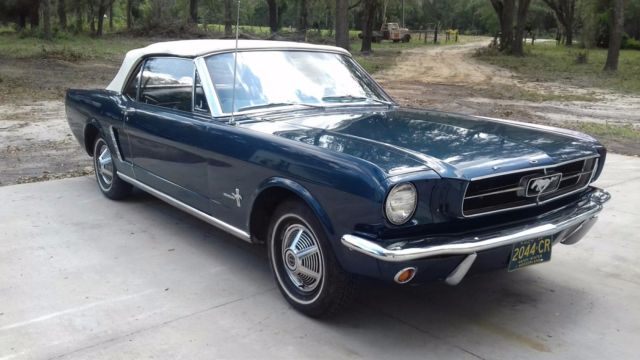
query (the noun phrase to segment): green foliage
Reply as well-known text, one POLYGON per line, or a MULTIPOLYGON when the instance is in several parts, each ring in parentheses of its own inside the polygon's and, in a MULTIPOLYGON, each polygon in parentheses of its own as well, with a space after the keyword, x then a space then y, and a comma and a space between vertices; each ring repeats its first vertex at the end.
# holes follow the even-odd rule
POLYGON ((534 46, 526 46, 526 57, 512 57, 486 51, 476 54, 478 58, 489 63, 507 68, 531 80, 540 81, 559 81, 583 87, 590 87, 610 89, 626 92, 640 93, 640 52, 631 50, 621 50, 619 68, 617 74, 605 74, 601 70, 606 59, 606 49, 591 49, 588 53, 588 62, 583 64, 576 64, 577 54, 585 50, 568 48, 561 46, 557 46, 553 43, 539 43, 534 46))
POLYGON ((146 46, 154 41, 150 39, 146 39, 107 35, 102 38, 94 38, 84 35, 57 37, 51 42, 35 37, 22 37, 17 33, 0 35, 0 57, 20 59, 52 59, 73 62, 88 60, 100 60, 118 62, 122 59, 125 53, 131 49, 146 46))
POLYGON ((580 131, 597 136, 605 136, 614 139, 624 139, 640 141, 640 129, 635 127, 631 124, 619 125, 610 125, 598 123, 586 122, 579 122, 576 126, 580 131))
POLYGON ((623 39, 622 48, 623 49, 636 50, 640 50, 640 40, 637 40, 633 38, 627 37, 623 39))

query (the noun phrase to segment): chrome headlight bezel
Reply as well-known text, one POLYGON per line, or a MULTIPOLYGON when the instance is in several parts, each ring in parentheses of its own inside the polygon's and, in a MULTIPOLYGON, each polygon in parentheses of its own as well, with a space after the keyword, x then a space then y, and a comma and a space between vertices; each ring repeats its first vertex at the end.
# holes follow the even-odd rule
POLYGON ((417 208, 418 202, 417 190, 414 184, 410 182, 405 182, 394 185, 388 193, 384 203, 384 211, 385 217, 389 223, 398 226, 407 223, 413 216, 417 208), (406 195, 398 195, 402 192, 406 192, 407 191, 411 192, 408 195, 409 203, 405 209, 403 210, 396 205, 394 210, 394 200, 398 201, 397 196, 408 196, 406 195))

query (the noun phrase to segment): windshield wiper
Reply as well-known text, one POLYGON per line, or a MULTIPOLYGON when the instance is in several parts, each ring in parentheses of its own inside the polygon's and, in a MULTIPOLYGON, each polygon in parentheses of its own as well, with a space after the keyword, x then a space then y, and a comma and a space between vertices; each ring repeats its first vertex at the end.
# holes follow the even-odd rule
POLYGON ((324 107, 320 105, 316 105, 303 103, 287 102, 276 102, 272 103, 269 103, 265 104, 255 105, 244 107, 237 110, 239 112, 258 109, 275 107, 282 106, 302 106, 312 108, 324 109, 324 107))
POLYGON ((323 101, 332 102, 339 102, 343 101, 356 102, 367 101, 374 102, 385 105, 390 106, 395 105, 391 102, 379 99, 359 96, 349 95, 343 95, 341 96, 327 96, 322 98, 323 101))

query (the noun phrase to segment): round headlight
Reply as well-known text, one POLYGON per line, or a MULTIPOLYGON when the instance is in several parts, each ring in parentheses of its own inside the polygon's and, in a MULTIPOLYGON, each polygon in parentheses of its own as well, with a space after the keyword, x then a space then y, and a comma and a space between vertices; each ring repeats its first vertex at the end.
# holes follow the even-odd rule
POLYGON ((388 220, 395 225, 400 225, 405 223, 412 217, 417 205, 417 192, 415 186, 411 183, 404 183, 396 185, 392 188, 387 197, 385 204, 385 213, 388 220))

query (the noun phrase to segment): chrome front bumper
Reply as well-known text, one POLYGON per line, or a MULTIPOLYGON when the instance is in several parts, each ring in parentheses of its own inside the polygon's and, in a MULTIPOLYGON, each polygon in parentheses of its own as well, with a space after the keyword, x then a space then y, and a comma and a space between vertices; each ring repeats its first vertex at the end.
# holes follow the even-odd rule
POLYGON ((402 262, 446 255, 467 255, 460 265, 453 271, 447 279, 447 283, 456 284, 462 279, 475 260, 477 252, 488 250, 516 243, 525 240, 554 235, 554 243, 574 244, 579 241, 594 223, 605 202, 610 199, 610 194, 603 190, 595 188, 575 205, 550 212, 539 217, 532 223, 480 234, 475 234, 443 243, 443 239, 433 238, 414 241, 397 242, 384 246, 376 242, 360 237, 348 234, 342 236, 341 241, 348 249, 359 252, 383 261, 392 262, 402 262))

